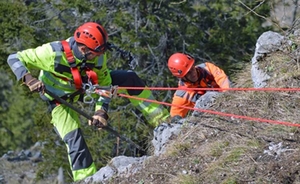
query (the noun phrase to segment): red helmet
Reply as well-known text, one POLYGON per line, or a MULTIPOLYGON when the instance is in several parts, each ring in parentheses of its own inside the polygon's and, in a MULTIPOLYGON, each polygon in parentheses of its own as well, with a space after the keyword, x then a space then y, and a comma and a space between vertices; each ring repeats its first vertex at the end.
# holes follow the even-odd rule
POLYGON ((195 61, 194 60, 190 55, 181 53, 176 53, 171 56, 170 57, 168 61, 168 67, 172 74, 177 77, 179 78, 183 78, 189 71, 194 64, 195 61))
POLYGON ((88 47, 91 51, 98 54, 103 53, 107 48, 107 44, 108 36, 106 30, 100 24, 93 22, 87 22, 77 28, 74 34, 75 41, 79 43, 83 44, 88 47))

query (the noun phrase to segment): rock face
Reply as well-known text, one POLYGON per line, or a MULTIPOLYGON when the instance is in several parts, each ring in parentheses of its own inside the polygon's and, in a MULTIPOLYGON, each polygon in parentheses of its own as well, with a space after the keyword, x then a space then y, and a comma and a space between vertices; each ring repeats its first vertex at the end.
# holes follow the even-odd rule
POLYGON ((86 184, 87 183, 100 182, 104 182, 108 180, 112 177, 116 175, 122 177, 129 177, 133 174, 139 171, 142 167, 143 162, 146 160, 147 156, 132 158, 134 157, 119 156, 114 158, 113 158, 109 164, 107 166, 103 167, 96 173, 92 176, 85 179, 86 184))
POLYGON ((276 5, 271 11, 271 17, 279 23, 281 27, 292 27, 297 17, 297 12, 299 12, 300 1, 290 0, 283 0, 285 1, 278 0, 276 5))
POLYGON ((20 183, 32 183, 36 176, 36 172, 34 171, 38 168, 37 162, 39 162, 43 161, 41 150, 43 147, 44 143, 38 142, 35 145, 28 149, 19 151, 9 151, 0 158, 0 184, 9 183, 16 183, 17 180, 19 184, 20 183))
MULTIPOLYGON (((104 182, 108 180, 113 177, 129 177, 137 172, 144 167, 142 166, 146 160, 152 156, 135 157, 119 156, 112 159, 111 161, 107 166, 103 167, 96 173, 92 176, 85 179, 86 184, 87 183, 100 182, 104 182)), ((167 144, 171 137, 178 135, 185 119, 181 119, 176 123, 169 124, 164 122, 154 129, 154 137, 152 143, 155 149, 153 155, 158 156, 166 151, 167 144)))
POLYGON ((264 33, 258 38, 254 55, 251 61, 252 62, 252 66, 251 70, 252 80, 255 88, 260 88, 265 87, 267 83, 266 83, 270 78, 270 76, 266 73, 266 69, 264 68, 260 68, 259 66, 259 62, 261 58, 265 56, 265 55, 278 50, 283 50, 285 46, 284 47, 284 43, 289 42, 291 41, 286 40, 284 36, 283 36, 278 33, 271 31, 269 31, 264 33))
POLYGON ((154 151, 154 155, 157 156, 164 153, 165 151, 166 145, 171 137, 174 136, 178 135, 178 134, 180 131, 182 124, 182 122, 185 120, 183 119, 179 121, 178 124, 172 124, 164 123, 155 128, 154 133, 154 137, 152 141, 152 143, 155 149, 154 151))
POLYGON ((30 161, 33 163, 34 163, 42 161, 42 155, 40 150, 41 150, 43 146, 41 142, 37 142, 32 148, 26 150, 22 150, 19 152, 10 151, 5 154, 0 158, 11 162, 26 161, 30 161))

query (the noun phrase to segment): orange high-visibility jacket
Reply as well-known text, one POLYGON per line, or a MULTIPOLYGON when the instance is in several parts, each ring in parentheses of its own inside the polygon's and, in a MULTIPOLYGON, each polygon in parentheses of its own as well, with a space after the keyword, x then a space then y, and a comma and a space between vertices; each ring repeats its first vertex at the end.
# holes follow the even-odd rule
MULTIPOLYGON (((215 65, 209 62, 206 62, 199 65, 195 66, 199 76, 199 81, 198 81, 194 83, 184 81, 180 79, 178 85, 180 89, 180 87, 195 88, 229 88, 230 86, 230 82, 227 75, 226 75, 224 71, 215 65)), ((205 94, 206 91, 193 91, 181 90, 177 90, 174 95, 173 97, 172 104, 170 111, 171 118, 177 115, 178 115, 182 117, 186 116, 189 110, 190 109, 188 109, 181 107, 177 107, 179 106, 194 107, 196 101, 201 95, 205 94)), ((221 92, 223 91, 218 91, 221 92)))

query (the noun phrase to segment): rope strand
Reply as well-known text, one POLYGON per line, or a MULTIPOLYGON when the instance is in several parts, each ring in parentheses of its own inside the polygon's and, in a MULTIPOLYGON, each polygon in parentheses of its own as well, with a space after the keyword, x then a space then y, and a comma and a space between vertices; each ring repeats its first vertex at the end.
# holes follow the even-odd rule
POLYGON ((175 105, 170 103, 164 102, 160 102, 156 100, 146 99, 128 95, 124 94, 118 94, 118 96, 140 100, 149 102, 156 103, 169 106, 174 106, 184 108, 191 110, 213 114, 223 116, 234 118, 243 119, 251 121, 255 121, 267 123, 273 124, 277 124, 289 126, 300 127, 300 124, 291 123, 291 122, 278 121, 251 117, 226 113, 210 110, 205 109, 193 108, 185 106, 175 105))
POLYGON ((197 91, 300 91, 300 88, 196 88, 178 87, 118 87, 118 89, 137 90, 149 89, 150 90, 180 90, 197 91))

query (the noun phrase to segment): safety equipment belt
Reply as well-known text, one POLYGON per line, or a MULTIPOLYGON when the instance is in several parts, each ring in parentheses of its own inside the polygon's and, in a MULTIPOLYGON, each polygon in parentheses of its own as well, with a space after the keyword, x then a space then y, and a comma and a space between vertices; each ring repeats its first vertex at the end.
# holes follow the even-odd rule
POLYGON ((88 78, 92 83, 94 85, 98 84, 98 78, 96 72, 95 72, 92 70, 88 68, 85 68, 85 71, 88 77, 88 78))
MULTIPOLYGON (((82 87, 82 79, 79 71, 76 65, 76 62, 70 47, 68 42, 64 40, 61 41, 65 53, 69 64, 71 69, 71 74, 72 72, 74 82, 76 89, 81 89, 82 87)), ((84 68, 89 80, 91 81, 93 85, 98 84, 98 78, 96 73, 92 70, 88 68, 84 68)))
POLYGON ((67 58, 67 60, 70 66, 71 72, 73 76, 73 79, 76 89, 81 89, 82 87, 82 81, 80 73, 76 65, 76 62, 70 47, 68 42, 64 40, 61 41, 61 42, 65 53, 67 58))

